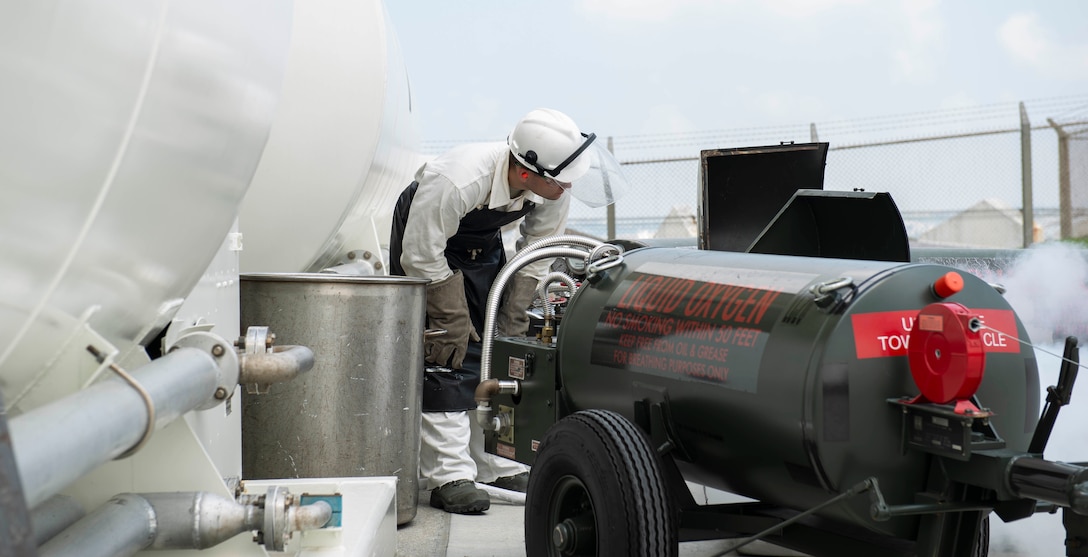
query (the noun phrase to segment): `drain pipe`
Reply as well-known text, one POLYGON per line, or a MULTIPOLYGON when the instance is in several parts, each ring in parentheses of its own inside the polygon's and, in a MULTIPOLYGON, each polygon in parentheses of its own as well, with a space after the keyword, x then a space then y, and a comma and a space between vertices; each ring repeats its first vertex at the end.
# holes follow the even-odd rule
POLYGON ((183 336, 175 350, 127 374, 131 382, 109 379, 13 418, 9 425, 15 461, 20 474, 27 506, 33 508, 107 461, 120 457, 142 445, 152 432, 165 426, 191 410, 217 401, 222 370, 233 368, 236 383, 237 357, 226 341, 208 345, 206 336, 198 340, 201 347, 189 346, 183 336))
POLYGON ((269 551, 281 551, 293 531, 319 529, 329 522, 333 510, 325 500, 302 506, 295 505, 293 497, 281 488, 273 487, 263 496, 243 495, 240 502, 212 493, 201 492, 118 494, 86 517, 38 548, 40 557, 98 557, 129 556, 146 549, 163 550, 208 549, 247 531, 258 531, 258 537, 269 551))

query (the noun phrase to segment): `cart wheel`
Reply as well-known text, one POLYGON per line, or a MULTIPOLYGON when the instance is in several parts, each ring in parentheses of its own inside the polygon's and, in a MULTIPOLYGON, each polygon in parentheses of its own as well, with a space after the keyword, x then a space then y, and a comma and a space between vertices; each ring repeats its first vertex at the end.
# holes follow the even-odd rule
POLYGON ((549 430, 541 442, 530 476, 526 499, 525 535, 527 556, 632 556, 653 557, 676 556, 678 552, 677 523, 661 472, 658 459, 640 430, 619 414, 609 411, 590 410, 578 412, 561 420, 549 430))
POLYGON ((987 516, 981 520, 976 546, 972 553, 972 557, 988 557, 988 550, 990 542, 990 533, 989 516, 987 516))

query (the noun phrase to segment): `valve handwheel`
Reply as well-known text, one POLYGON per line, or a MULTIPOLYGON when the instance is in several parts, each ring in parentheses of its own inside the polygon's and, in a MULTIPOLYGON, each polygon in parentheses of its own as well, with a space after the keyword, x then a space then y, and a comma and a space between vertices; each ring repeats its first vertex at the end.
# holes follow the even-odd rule
POLYGON ((928 305, 921 310, 909 335, 908 359, 912 376, 923 397, 928 401, 940 404, 969 399, 977 390, 982 379, 985 365, 985 351, 979 334, 980 318, 963 305, 952 302, 942 302, 928 305))

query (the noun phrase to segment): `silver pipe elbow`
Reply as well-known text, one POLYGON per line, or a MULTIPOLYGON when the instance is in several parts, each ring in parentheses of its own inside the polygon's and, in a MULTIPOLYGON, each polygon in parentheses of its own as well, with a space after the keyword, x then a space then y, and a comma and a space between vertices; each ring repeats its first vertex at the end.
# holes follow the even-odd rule
POLYGON ((272 352, 244 353, 239 356, 240 368, 239 383, 246 386, 248 393, 257 394, 267 393, 271 384, 289 381, 313 368, 314 364, 314 353, 308 346, 274 346, 272 352))

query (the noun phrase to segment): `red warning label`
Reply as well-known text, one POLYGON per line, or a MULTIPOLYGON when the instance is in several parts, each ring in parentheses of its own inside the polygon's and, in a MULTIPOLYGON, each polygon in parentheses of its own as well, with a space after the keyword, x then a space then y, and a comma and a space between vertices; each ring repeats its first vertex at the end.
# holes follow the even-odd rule
MULTIPOLYGON (((909 334, 916 324, 919 310, 905 310, 851 315, 857 357, 860 359, 882 357, 905 356, 909 349, 909 334)), ((1002 352, 1015 353, 1020 351, 1019 343, 1016 339, 1017 330, 1015 316, 1011 310, 984 309, 977 311, 984 326, 979 334, 986 352, 1002 352)), ((938 331, 942 329, 943 325, 939 316, 923 316, 923 320, 917 324, 921 330, 938 331)))

